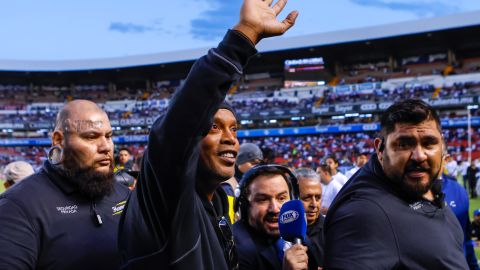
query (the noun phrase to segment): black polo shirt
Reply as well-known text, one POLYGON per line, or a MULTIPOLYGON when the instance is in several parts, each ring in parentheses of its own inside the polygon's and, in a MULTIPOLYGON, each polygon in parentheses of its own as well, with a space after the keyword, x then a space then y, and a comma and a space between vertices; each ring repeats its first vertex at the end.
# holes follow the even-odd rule
POLYGON ((121 184, 116 183, 113 193, 99 200, 94 201, 79 194, 75 185, 60 176, 47 161, 40 172, 31 176, 17 184, 0 196, 0 269, 118 269, 120 262, 120 258, 117 248, 117 229, 123 207, 130 191, 121 184))

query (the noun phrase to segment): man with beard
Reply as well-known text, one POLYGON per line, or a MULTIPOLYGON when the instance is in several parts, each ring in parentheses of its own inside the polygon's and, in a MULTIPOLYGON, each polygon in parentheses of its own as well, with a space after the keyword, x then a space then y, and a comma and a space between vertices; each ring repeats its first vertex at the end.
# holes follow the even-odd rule
POLYGON ((443 141, 439 117, 431 106, 420 100, 409 99, 394 104, 385 111, 381 118, 381 138, 376 138, 374 142, 376 153, 362 169, 350 179, 337 196, 327 215, 325 222, 325 269, 469 269, 462 248, 463 234, 458 221, 450 208, 445 206, 444 196, 441 190, 441 183, 438 179, 442 168, 443 141))
POLYGON ((235 210, 240 211, 240 220, 234 224, 234 237, 237 244, 241 270, 250 270, 311 269, 319 269, 316 259, 309 251, 311 246, 309 241, 307 242, 308 248, 302 245, 285 242, 280 236, 278 220, 281 207, 286 202, 298 196, 298 188, 296 178, 287 167, 273 164, 259 165, 250 169, 243 177, 239 185, 239 195, 235 202, 235 210))
POLYGON ((240 14, 240 22, 228 32, 218 47, 210 50, 207 55, 196 61, 182 86, 175 94, 170 103, 167 112, 156 121, 152 126, 137 186, 128 201, 120 227, 120 246, 124 261, 123 269, 238 269, 238 261, 230 223, 228 219, 228 201, 220 184, 234 175, 234 167, 239 145, 237 138, 237 121, 232 109, 226 104, 222 103, 232 83, 240 78, 249 58, 256 53, 254 46, 261 38, 283 34, 293 25, 298 12, 291 12, 283 22, 277 21, 277 16, 286 4, 286 0, 281 0, 273 4, 271 0, 244 0, 240 14))
POLYGON ((69 103, 59 112, 52 138, 52 146, 48 159, 41 170, 16 185, 0 196, 0 253, 3 257, 0 261, 0 269, 118 269, 120 262, 120 255, 117 250, 117 227, 123 207, 128 196, 128 189, 113 181, 113 153, 112 130, 107 115, 93 102, 82 100, 77 100, 69 103))
POLYGON ((130 151, 128 148, 124 147, 122 148, 120 148, 118 152, 118 164, 117 162, 114 168, 114 172, 116 172, 122 170, 129 170, 132 168, 133 164, 132 156, 130 151))

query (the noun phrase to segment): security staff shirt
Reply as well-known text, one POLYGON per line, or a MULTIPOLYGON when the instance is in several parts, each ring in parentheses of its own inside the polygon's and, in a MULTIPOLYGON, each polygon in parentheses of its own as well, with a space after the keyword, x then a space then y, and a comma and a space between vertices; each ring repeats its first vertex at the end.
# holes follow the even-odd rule
POLYGON ((60 175, 47 161, 41 171, 20 182, 0 196, 0 269, 103 269, 119 269, 120 259, 117 247, 117 230, 119 219, 129 192, 128 188, 116 183, 113 192, 99 200, 94 201, 80 194, 74 184, 60 175))

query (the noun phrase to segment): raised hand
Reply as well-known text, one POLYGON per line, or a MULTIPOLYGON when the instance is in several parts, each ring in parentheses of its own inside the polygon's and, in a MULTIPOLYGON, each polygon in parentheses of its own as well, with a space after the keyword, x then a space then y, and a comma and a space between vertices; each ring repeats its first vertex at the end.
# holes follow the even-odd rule
POLYGON ((277 20, 277 15, 282 11, 288 0, 279 0, 272 6, 273 0, 244 0, 240 14, 240 21, 233 29, 241 32, 255 44, 259 42, 262 38, 281 35, 293 26, 298 15, 298 11, 293 11, 288 14, 286 18, 282 21, 277 20))

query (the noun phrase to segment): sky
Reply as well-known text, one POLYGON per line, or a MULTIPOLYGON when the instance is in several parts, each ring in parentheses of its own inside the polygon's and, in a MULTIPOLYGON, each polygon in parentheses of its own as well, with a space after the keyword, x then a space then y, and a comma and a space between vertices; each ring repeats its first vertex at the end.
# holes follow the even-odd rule
MULTIPOLYGON (((211 47, 218 43, 228 28, 232 27, 237 21, 242 0, 79 0, 0 0, 0 60, 62 60, 95 59, 139 55, 198 48, 211 47)), ((336 0, 332 1, 320 0, 289 0, 284 12, 279 16, 282 20, 290 10, 298 10, 300 14, 294 27, 285 35, 290 37, 370 26, 435 17, 464 12, 480 10, 480 0, 336 0)))

